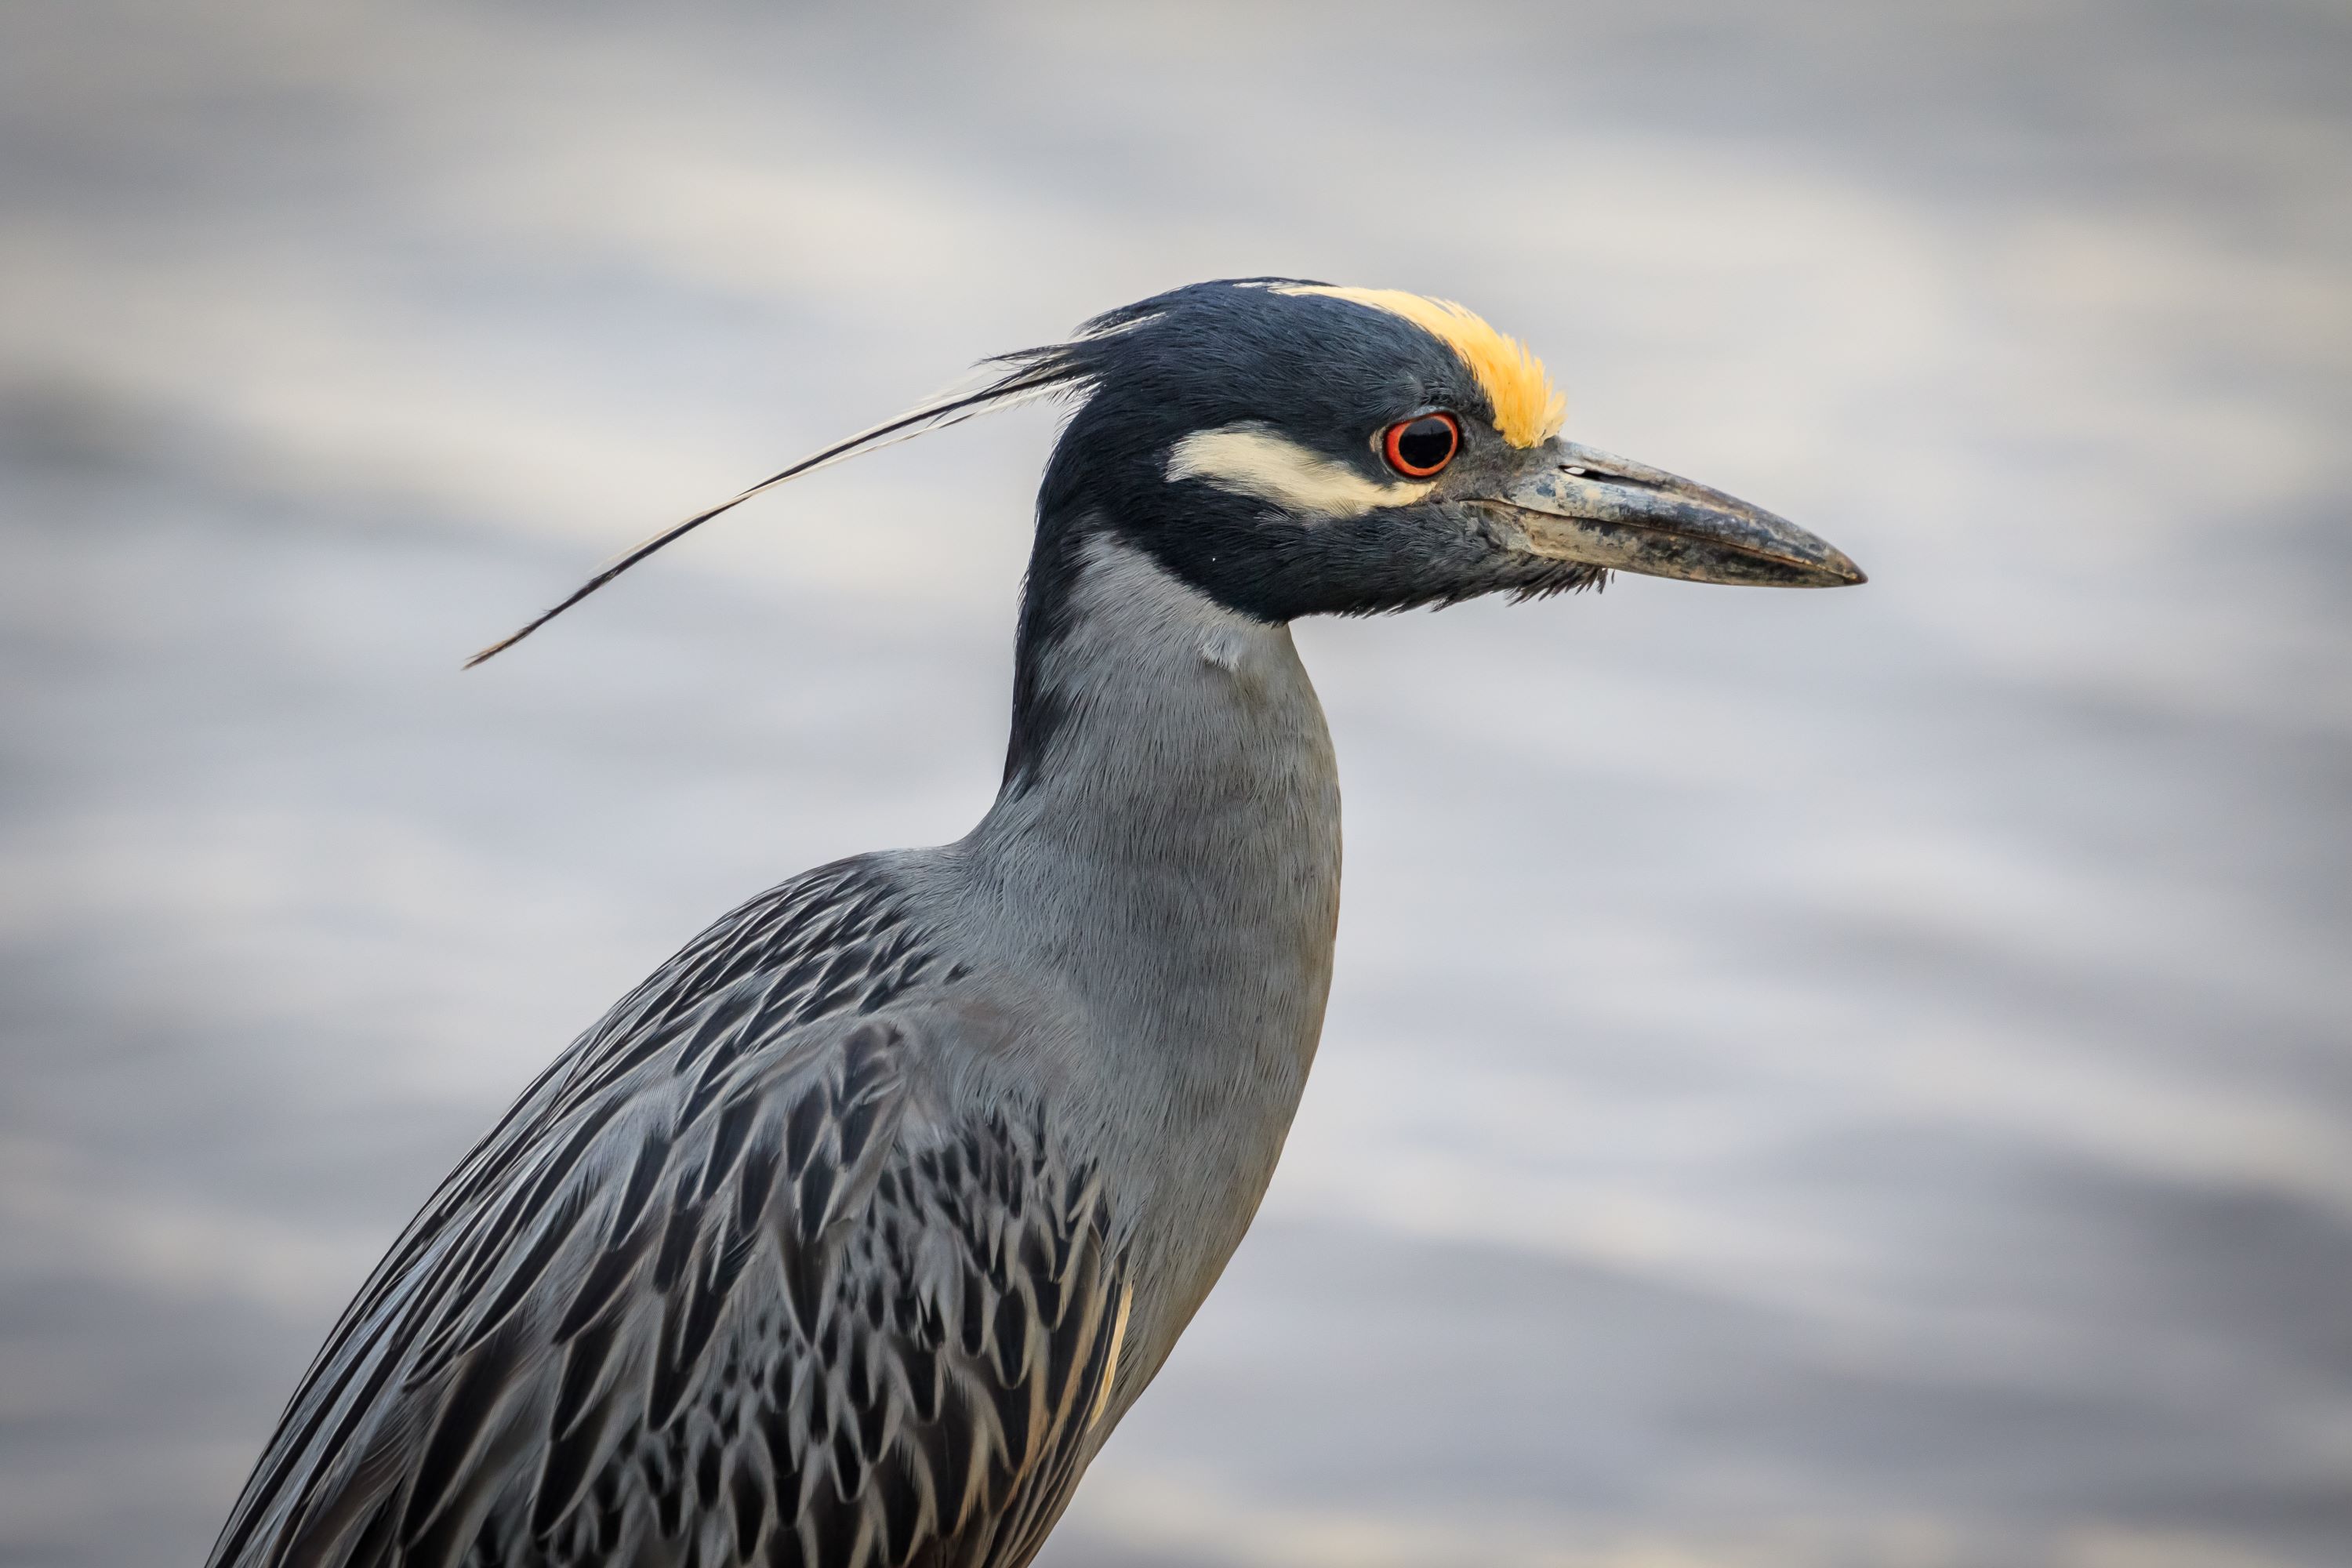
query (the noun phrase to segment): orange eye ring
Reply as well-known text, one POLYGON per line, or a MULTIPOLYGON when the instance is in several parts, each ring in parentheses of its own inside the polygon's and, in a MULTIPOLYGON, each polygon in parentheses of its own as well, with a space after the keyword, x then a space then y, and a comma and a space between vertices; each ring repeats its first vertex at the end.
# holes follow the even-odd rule
POLYGON ((1381 447, 1387 463, 1399 473, 1416 479, 1427 479, 1442 471, 1459 452, 1461 442, 1460 424, 1451 413, 1434 411, 1397 422, 1384 430, 1381 447))

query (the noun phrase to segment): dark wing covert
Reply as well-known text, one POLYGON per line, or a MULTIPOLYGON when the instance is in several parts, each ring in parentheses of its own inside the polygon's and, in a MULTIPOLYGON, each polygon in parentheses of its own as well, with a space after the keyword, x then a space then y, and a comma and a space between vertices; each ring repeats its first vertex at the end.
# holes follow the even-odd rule
POLYGON ((1035 1118, 941 1126, 917 1103, 909 1034, 889 1004, 961 978, 940 964, 870 861, 850 860, 813 872, 733 912, 661 968, 553 1065, 445 1183, 362 1289, 310 1368, 214 1551, 211 1568, 553 1568, 592 1564, 1009 1567, 1032 1556, 1069 1496, 1117 1358, 1127 1298, 1094 1173, 1064 1159, 1035 1118))

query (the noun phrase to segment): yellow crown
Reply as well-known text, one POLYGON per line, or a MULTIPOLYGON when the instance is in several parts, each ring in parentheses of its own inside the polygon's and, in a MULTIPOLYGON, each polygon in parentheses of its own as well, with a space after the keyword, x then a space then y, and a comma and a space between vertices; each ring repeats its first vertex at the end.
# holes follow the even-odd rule
POLYGON ((1565 416, 1566 396, 1554 389, 1540 361, 1521 342, 1498 331, 1475 312, 1456 303, 1402 291, 1318 285, 1291 285, 1280 289, 1285 293, 1322 295, 1376 308, 1411 321, 1444 342, 1473 374, 1493 407, 1495 427, 1513 447, 1532 447, 1557 433, 1565 416))

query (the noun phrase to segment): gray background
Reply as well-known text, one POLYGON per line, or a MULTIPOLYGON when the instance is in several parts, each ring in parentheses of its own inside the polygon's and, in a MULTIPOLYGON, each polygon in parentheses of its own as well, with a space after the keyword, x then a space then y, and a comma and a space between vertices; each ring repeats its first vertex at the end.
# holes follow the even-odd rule
POLYGON ((1194 278, 1277 271, 1459 296, 1535 344, 1572 395, 1570 434, 1746 494, 1830 536, 1874 574, 1864 591, 1783 595, 1625 580, 1597 598, 1300 628, 1338 736, 1349 797, 1349 894, 1325 1054, 1263 1220, 1163 1378, 1096 1468, 1047 1563, 1103 1565, 1969 1564, 2131 1568, 2352 1563, 2352 641, 2342 603, 2352 557, 2352 16, 2342 4, 2021 0, 2012 5, 875 7, 24 3, 0 24, 0 1562, 144 1566, 197 1562, 307 1356, 397 1225, 542 1060, 672 947, 740 897, 833 855, 957 836, 987 803, 999 764, 1013 594, 1049 413, 988 420, 805 482, 707 531, 498 664, 461 677, 457 661, 652 528, 1092 311, 1194 278))

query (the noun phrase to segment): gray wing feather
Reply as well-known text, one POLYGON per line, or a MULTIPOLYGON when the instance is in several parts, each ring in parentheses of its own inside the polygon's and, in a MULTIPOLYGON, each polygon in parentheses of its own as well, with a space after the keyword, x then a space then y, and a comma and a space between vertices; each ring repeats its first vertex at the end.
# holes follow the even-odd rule
POLYGON ((1124 1289, 1097 1182, 1050 1142, 1040 1119, 1012 1113, 955 1123, 920 1107, 919 1050, 899 1003, 954 984, 870 865, 854 861, 815 872, 734 913, 667 963, 558 1061, 446 1181, 364 1287, 305 1378, 214 1551, 213 1568, 478 1568, 582 1564, 1011 1565, 1027 1562, 1067 1499, 1116 1359, 1124 1289))

